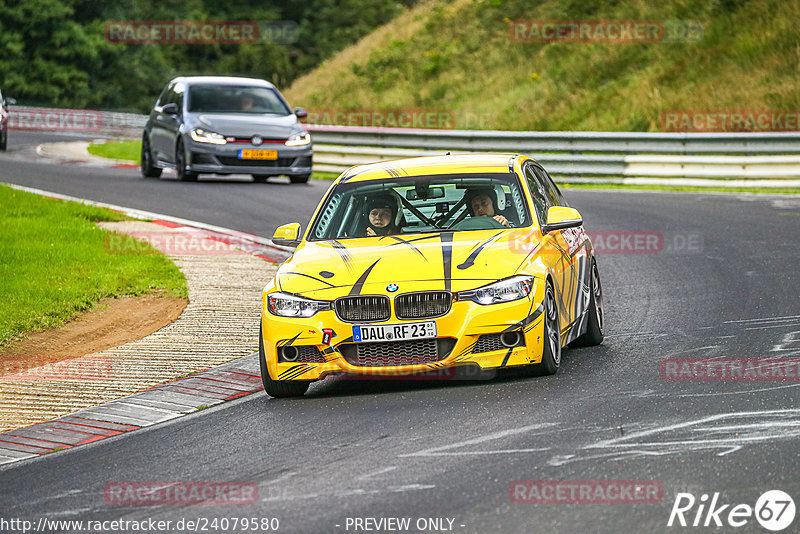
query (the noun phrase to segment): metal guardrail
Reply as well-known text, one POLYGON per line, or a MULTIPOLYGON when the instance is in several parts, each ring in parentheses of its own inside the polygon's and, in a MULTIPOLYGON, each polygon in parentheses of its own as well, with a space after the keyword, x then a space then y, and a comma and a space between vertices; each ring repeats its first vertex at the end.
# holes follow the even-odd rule
MULTIPOLYGON (((314 143, 314 170, 339 173, 353 165, 407 157, 469 152, 508 152, 530 154, 562 182, 675 183, 680 180, 689 185, 714 185, 800 187, 800 139, 800 132, 718 133, 572 132, 483 131, 353 127, 308 124, 314 143)), ((139 138, 147 119, 146 115, 88 110, 54 109, 16 106, 11 108, 11 128, 56 132, 64 125, 83 125, 85 129, 63 128, 68 131, 96 132, 100 135, 139 138)))
MULTIPOLYGON (((704 156, 658 155, 551 154, 530 154, 554 176, 576 177, 606 177, 610 176, 627 177, 719 178, 763 179, 768 178, 800 178, 800 156, 704 156)), ((314 169, 327 172, 342 172, 352 165, 410 157, 437 155, 442 155, 444 151, 410 149, 314 144, 314 169)))
POLYGON ((720 133, 582 132, 555 131, 549 132, 398 129, 316 125, 307 125, 316 143, 336 145, 435 149, 442 150, 520 152, 525 153, 558 152, 634 154, 739 154, 743 155, 774 154, 800 155, 800 132, 720 133))
POLYGON ((527 153, 533 156, 552 174, 565 182, 593 182, 675 184, 681 182, 686 185, 714 185, 780 187, 800 187, 800 167, 800 132, 736 133, 717 133, 538 132, 415 130, 308 125, 314 141, 314 168, 321 171, 342 172, 352 165, 408 157, 482 151, 527 153))
MULTIPOLYGON (((342 172, 354 164, 359 164, 403 158, 444 154, 445 150, 428 150, 335 145, 319 144, 316 140, 316 134, 311 134, 315 141, 313 158, 315 169, 326 172, 342 172)), ((540 154, 535 157, 552 175, 622 175, 626 167, 623 155, 598 155, 540 154)), ((452 153, 465 153, 465 151, 453 150, 452 153)))

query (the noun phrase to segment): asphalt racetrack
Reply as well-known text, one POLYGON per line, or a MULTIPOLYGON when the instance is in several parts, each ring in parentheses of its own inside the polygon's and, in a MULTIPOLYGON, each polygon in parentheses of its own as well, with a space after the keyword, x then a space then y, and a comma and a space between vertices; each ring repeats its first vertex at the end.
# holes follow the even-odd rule
MULTIPOLYGON (((305 398, 276 401, 262 392, 139 431, 0 468, 0 516, 39 520, 106 520, 207 521, 208 532, 233 532, 209 526, 214 518, 278 518, 278 532, 364 532, 377 525, 396 532, 381 518, 410 518, 409 532, 667 532, 688 530, 667 526, 678 493, 691 493, 698 502, 684 514, 688 524, 695 520, 702 494, 731 506, 718 516, 726 531, 766 532, 751 515, 738 530, 728 525, 728 511, 740 503, 753 507, 764 492, 777 489, 799 498, 800 407, 797 376, 784 380, 691 380, 667 372, 670 358, 750 359, 800 357, 800 247, 800 197, 788 196, 566 191, 567 199, 583 214, 586 228, 606 241, 607 252, 598 259, 605 297, 607 338, 600 347, 567 350, 558 375, 536 379, 504 374, 492 380, 389 381, 330 379, 312 386, 305 398), (194 506, 165 504, 121 506, 108 497, 108 486, 125 481, 239 481, 259 488, 254 504, 194 506), (656 502, 576 503, 555 497, 552 504, 515 503, 515 481, 640 481, 660 488, 656 502), (634 248, 634 231, 662 237, 655 249, 634 248)), ((0 154, 0 181, 167 214, 267 236, 280 224, 297 221, 304 225, 330 183, 313 180, 308 185, 289 185, 286 177, 260 185, 234 176, 181 184, 171 175, 159 180, 141 178, 137 170, 76 167, 15 159, 46 135, 12 134, 9 154, 0 154)))

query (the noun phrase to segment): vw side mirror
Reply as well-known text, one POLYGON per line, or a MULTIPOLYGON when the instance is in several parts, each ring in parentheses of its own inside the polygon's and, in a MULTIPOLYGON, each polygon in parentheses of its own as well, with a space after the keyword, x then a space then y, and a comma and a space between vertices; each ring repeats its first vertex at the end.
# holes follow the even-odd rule
POLYGON ((162 106, 161 111, 162 113, 174 116, 179 114, 179 110, 177 104, 173 103, 169 103, 162 106))

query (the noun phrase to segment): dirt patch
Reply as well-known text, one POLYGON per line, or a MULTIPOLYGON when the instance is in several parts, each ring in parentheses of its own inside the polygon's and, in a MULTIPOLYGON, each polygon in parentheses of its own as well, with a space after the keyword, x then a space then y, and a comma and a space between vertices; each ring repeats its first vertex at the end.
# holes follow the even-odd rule
POLYGON ((0 376, 13 374, 51 363, 86 355, 121 345, 130 341, 140 339, 175 321, 188 303, 188 299, 159 297, 155 295, 101 300, 94 309, 79 316, 62 327, 50 331, 32 333, 22 340, 0 350, 0 376))

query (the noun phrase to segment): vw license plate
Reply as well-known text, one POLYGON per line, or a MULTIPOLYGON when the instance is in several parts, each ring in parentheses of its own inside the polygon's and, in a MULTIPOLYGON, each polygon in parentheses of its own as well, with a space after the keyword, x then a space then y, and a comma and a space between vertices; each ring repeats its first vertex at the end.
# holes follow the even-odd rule
POLYGON ((353 342, 370 342, 393 341, 436 338, 437 334, 435 321, 430 321, 426 322, 383 325, 353 325, 353 342))
POLYGON ((278 156, 277 150, 249 149, 243 149, 238 151, 238 158, 241 159, 264 160, 276 160, 278 156))

